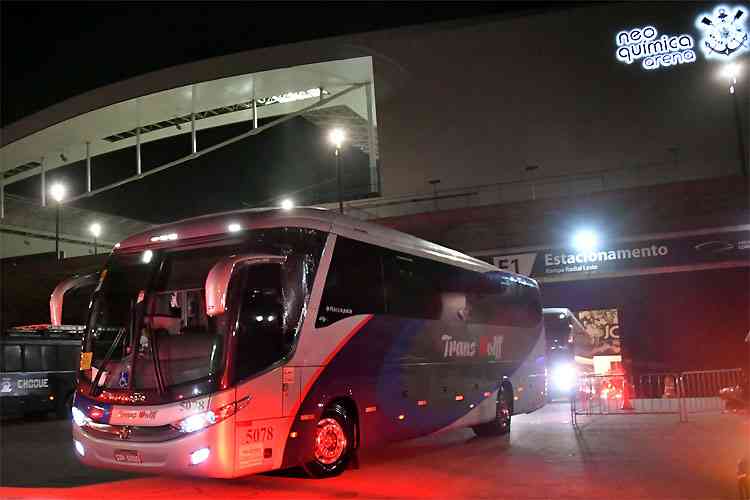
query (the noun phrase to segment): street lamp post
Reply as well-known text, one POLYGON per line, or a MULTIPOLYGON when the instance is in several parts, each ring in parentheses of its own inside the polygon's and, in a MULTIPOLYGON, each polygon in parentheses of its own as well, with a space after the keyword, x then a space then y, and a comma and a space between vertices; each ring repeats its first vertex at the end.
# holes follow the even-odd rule
POLYGON ((336 128, 330 131, 329 138, 330 142, 335 146, 335 157, 337 174, 338 194, 338 198, 339 210, 342 215, 344 212, 343 206, 342 191, 341 164, 340 155, 341 157, 341 149, 343 144, 346 139, 346 135, 343 129, 336 128))
POLYGON ((747 178, 749 174, 748 169, 748 155, 746 150, 745 137, 743 133, 743 129, 740 109, 740 105, 737 90, 737 81, 740 71, 740 66, 735 63, 731 63, 724 66, 722 70, 722 75, 728 80, 729 92, 732 97, 734 112, 735 126, 737 134, 737 138, 742 174, 747 178))
POLYGON ((97 255, 98 251, 98 238, 101 234, 102 228, 100 224, 95 222, 90 226, 89 230, 93 236, 94 246, 94 255, 97 255))
POLYGON ((50 187, 50 195, 56 203, 56 214, 55 237, 55 249, 56 259, 60 261, 61 255, 59 246, 60 240, 61 210, 61 206, 66 194, 66 188, 64 184, 57 182, 50 187))

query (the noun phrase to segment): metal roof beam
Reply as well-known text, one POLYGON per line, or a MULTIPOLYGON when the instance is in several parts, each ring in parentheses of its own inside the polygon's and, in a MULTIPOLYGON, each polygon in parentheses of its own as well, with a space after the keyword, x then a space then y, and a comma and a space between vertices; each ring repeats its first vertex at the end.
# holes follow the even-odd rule
POLYGON ((352 85, 342 91, 319 100, 309 106, 303 108, 296 112, 285 115, 265 125, 254 128, 244 133, 214 145, 149 170, 97 189, 82 194, 68 199, 66 202, 68 203, 89 197, 121 186, 167 169, 184 163, 252 136, 311 111, 364 86, 369 85, 370 81, 352 85))

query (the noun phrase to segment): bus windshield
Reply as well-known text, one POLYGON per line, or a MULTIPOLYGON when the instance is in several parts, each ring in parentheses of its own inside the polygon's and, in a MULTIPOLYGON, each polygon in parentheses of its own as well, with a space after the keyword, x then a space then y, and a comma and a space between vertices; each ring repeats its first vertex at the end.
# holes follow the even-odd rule
MULTIPOLYGON (((235 357, 242 361, 244 374, 263 369, 291 351, 307 295, 299 288, 312 278, 319 253, 312 255, 283 242, 291 236, 276 229, 262 232, 275 234, 281 241, 266 234, 251 241, 202 248, 153 251, 147 250, 134 254, 114 255, 103 272, 101 285, 94 298, 84 341, 84 351, 92 353, 91 367, 82 371, 82 377, 99 389, 163 392, 200 383, 216 382, 226 368, 227 353, 232 349, 241 349, 235 357), (206 314, 205 281, 210 269, 224 257, 249 252, 254 253, 272 253, 288 257, 284 265, 247 266, 255 270, 239 270, 233 275, 226 302, 237 305, 223 314, 212 316, 206 314), (268 339, 271 326, 277 324, 280 338, 272 342, 268 339), (239 340, 230 340, 236 327, 239 340), (273 344, 264 350, 257 346, 273 344)), ((322 250, 322 238, 319 238, 318 252, 322 250)))

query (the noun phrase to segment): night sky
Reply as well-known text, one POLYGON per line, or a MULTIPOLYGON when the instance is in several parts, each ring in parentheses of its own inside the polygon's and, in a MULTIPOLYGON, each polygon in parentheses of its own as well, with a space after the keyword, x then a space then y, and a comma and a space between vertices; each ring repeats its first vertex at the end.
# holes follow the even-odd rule
MULTIPOLYGON (((343 34, 475 16, 514 15, 546 6, 531 2, 488 3, 392 4, 376 3, 294 4, 143 2, 42 3, 44 2, 0 2, 2 47, 2 126, 77 94, 144 73, 179 64, 250 49, 343 34)), ((82 207, 157 222, 214 211, 277 203, 280 195, 291 193, 302 204, 336 200, 335 171, 330 149, 326 147, 321 130, 300 118, 197 160, 78 203, 82 207)), ((93 188, 134 174, 134 151, 126 150, 95 158, 93 188)), ((144 170, 186 154, 190 136, 183 136, 142 146, 144 170)), ((367 156, 356 150, 348 150, 345 159, 345 190, 352 199, 367 193, 367 156)), ((246 130, 241 123, 199 133, 199 148, 246 130)), ((61 178, 81 193, 84 181, 80 163, 50 173, 50 179, 61 178)), ((8 192, 38 198, 39 180, 34 178, 9 186, 8 192)))

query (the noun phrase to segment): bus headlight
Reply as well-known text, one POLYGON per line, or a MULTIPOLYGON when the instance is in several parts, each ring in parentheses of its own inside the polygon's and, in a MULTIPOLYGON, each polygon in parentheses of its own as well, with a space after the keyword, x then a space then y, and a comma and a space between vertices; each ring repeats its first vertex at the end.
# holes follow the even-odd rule
POLYGON ((563 363, 554 367, 552 373, 552 381, 557 389, 563 391, 568 391, 574 387, 576 380, 576 369, 574 365, 570 363, 563 363))
POLYGON ((210 410, 192 415, 186 418, 172 424, 172 427, 184 433, 190 433, 199 431, 220 422, 234 414, 236 406, 234 402, 217 409, 210 410))

